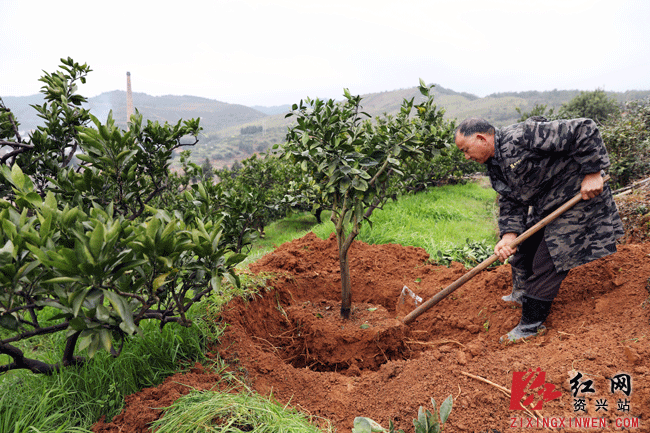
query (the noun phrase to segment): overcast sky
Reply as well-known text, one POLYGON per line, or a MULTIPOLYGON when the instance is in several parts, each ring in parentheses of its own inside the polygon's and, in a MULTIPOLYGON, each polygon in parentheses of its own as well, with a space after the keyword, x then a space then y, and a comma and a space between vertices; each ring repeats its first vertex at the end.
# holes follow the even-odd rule
POLYGON ((625 91, 650 90, 650 0, 449 0, 184 0, 180 1, 118 0, 0 0, 0 96, 24 96, 39 93, 42 70, 54 72, 61 57, 70 57, 94 69, 79 93, 91 97, 110 90, 126 90, 126 72, 130 70, 133 91, 156 95, 194 95, 236 104, 269 106, 295 103, 304 97, 340 98, 345 87, 355 95, 417 86, 419 78, 456 91, 485 96, 494 92, 565 89, 625 91))

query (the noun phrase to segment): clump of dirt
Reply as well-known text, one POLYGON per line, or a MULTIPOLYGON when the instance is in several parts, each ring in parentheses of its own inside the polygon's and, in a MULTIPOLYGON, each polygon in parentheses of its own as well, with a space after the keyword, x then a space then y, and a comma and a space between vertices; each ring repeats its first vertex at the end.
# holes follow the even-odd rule
MULTIPOLYGON (((251 273, 270 273, 269 288, 254 300, 235 300, 228 305, 220 318, 229 324, 220 344, 212 349, 239 370, 254 390, 297 408, 319 420, 329 419, 338 432, 351 432, 355 416, 368 416, 386 427, 391 419, 397 428, 413 433, 413 421, 420 405, 431 410, 431 397, 439 404, 451 394, 455 402, 445 432, 511 432, 532 420, 530 413, 510 409, 510 398, 494 385, 513 388, 513 372, 541 369, 561 396, 543 403, 538 415, 566 422, 574 418, 605 418, 608 427, 599 431, 615 431, 617 422, 638 422, 640 432, 650 428, 650 371, 647 360, 650 355, 650 244, 638 243, 618 246, 618 253, 572 270, 563 284, 546 324, 549 332, 526 343, 503 346, 497 340, 519 322, 521 308, 500 300, 512 287, 508 264, 485 270, 406 327, 399 319, 396 307, 404 285, 426 300, 467 272, 458 262, 448 268, 430 264, 425 250, 397 245, 369 245, 355 240, 349 255, 352 279, 353 309, 351 320, 340 319, 340 276, 336 238, 322 240, 311 234, 283 245, 250 266, 251 273), (631 375, 633 393, 610 392, 613 377, 622 373, 631 375), (593 393, 573 394, 571 380, 579 373, 592 382, 593 393), (584 410, 575 411, 579 397, 585 397, 584 410)), ((204 389, 210 385, 214 373, 197 369, 191 373, 175 375, 160 386, 144 390, 128 398, 124 412, 110 423, 98 422, 94 432, 145 432, 143 425, 160 416, 160 408, 170 404, 169 389, 178 394, 178 382, 204 389)))

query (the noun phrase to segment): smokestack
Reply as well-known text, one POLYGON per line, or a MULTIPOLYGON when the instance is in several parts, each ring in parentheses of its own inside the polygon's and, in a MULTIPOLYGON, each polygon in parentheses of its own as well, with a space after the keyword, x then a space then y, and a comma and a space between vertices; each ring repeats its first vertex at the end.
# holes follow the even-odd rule
POLYGON ((127 105, 126 109, 127 113, 127 128, 131 117, 134 113, 133 101, 132 96, 131 83, 130 72, 127 72, 127 105))

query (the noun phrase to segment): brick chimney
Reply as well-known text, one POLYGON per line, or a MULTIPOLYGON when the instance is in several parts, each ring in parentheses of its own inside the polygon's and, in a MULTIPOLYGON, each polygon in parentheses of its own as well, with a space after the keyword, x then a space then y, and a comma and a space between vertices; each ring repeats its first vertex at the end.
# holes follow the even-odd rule
POLYGON ((127 129, 131 117, 134 113, 133 101, 132 97, 131 82, 130 72, 127 72, 127 109, 126 107, 127 114, 127 129))

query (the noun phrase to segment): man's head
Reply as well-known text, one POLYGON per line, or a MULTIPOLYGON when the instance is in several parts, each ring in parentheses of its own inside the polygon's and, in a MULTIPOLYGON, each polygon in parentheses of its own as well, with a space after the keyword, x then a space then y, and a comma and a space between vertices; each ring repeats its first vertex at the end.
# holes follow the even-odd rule
POLYGON ((494 142, 495 128, 488 122, 484 119, 478 118, 468 118, 461 122, 455 133, 455 142, 457 146, 464 154, 466 159, 470 159, 482 163, 486 163, 488 159, 494 155, 494 142))

